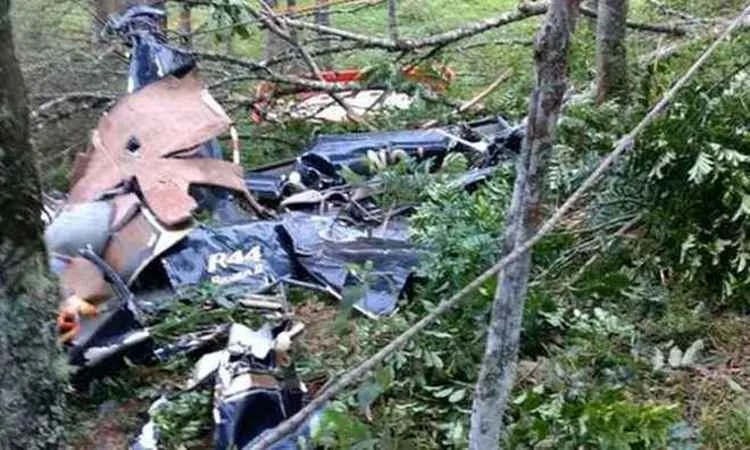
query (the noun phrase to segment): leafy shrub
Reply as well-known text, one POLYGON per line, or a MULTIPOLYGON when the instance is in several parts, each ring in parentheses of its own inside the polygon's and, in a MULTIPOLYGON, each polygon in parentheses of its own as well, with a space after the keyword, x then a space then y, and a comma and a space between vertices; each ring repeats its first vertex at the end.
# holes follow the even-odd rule
POLYGON ((567 449, 589 448, 612 449, 640 449, 665 448, 668 444, 670 427, 679 420, 679 411, 675 405, 663 405, 651 403, 639 403, 629 400, 622 389, 609 389, 603 390, 586 386, 582 392, 565 392, 548 390, 543 384, 522 393, 512 401, 519 416, 511 427, 507 442, 508 448, 544 448, 567 449))
POLYGON ((212 397, 209 391, 197 391, 182 394, 168 402, 155 413, 154 421, 159 432, 161 441, 168 448, 177 448, 183 443, 203 437, 209 434, 212 426, 208 418, 212 417, 212 397))
POLYGON ((682 95, 669 112, 642 140, 644 147, 631 162, 631 168, 639 181, 645 183, 644 196, 648 206, 646 218, 650 236, 660 242, 660 257, 673 271, 675 279, 699 289, 713 302, 712 307, 734 304, 745 307, 750 279, 748 268, 750 253, 748 218, 750 214, 750 176, 746 173, 750 163, 750 130, 746 122, 750 107, 743 99, 750 97, 750 74, 742 70, 723 85, 697 85, 682 95))
POLYGON ((631 393, 639 363, 630 352, 636 336, 635 326, 600 308, 595 308, 591 314, 577 310, 570 312, 561 311, 544 315, 548 321, 565 332, 565 345, 554 350, 551 358, 541 360, 538 378, 534 386, 525 388, 512 400, 512 416, 514 420, 508 430, 506 445, 510 448, 557 448, 561 449, 596 448, 608 449, 665 448, 670 436, 670 429, 679 419, 678 406, 636 401, 631 393))

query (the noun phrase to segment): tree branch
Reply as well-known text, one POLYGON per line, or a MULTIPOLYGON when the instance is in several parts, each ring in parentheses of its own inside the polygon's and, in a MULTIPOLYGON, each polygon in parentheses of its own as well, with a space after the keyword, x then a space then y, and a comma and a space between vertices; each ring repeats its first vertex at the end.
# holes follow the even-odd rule
POLYGON ((685 85, 721 44, 737 27, 743 18, 750 13, 749 6, 733 22, 713 43, 633 129, 618 141, 611 153, 607 155, 579 187, 544 223, 534 235, 525 241, 470 283, 449 298, 441 301, 435 309, 373 355, 345 373, 296 414, 272 429, 266 431, 251 444, 251 449, 265 449, 292 433, 307 420, 309 416, 323 407, 333 398, 349 386, 367 375, 388 357, 403 347, 415 336, 443 314, 451 309, 469 294, 478 288, 535 245, 555 227, 560 221, 583 197, 592 188, 596 185, 608 170, 623 154, 634 146, 635 138, 666 110, 675 96, 685 85))
POLYGON ((117 94, 101 92, 72 92, 63 94, 56 98, 43 103, 31 112, 30 116, 32 120, 38 119, 46 114, 47 112, 56 107, 66 103, 84 103, 91 102, 97 105, 104 103, 114 102, 118 98, 117 94))
MULTIPOLYGON (((204 60, 228 63, 250 70, 255 76, 242 75, 232 78, 232 81, 239 81, 251 79, 258 79, 297 86, 310 90, 326 92, 337 92, 350 91, 354 89, 360 89, 361 85, 350 83, 338 83, 313 80, 293 75, 285 75, 274 71, 262 62, 258 62, 237 58, 224 54, 208 52, 196 52, 195 55, 204 60)), ((227 84, 228 80, 222 80, 222 84, 227 84)))
MULTIPOLYGON (((672 34, 680 36, 687 34, 687 30, 684 28, 677 25, 669 24, 652 24, 630 21, 626 21, 626 26, 635 30, 652 32, 657 33, 661 33, 672 34)), ((597 12, 584 6, 580 7, 581 14, 593 18, 597 18, 597 12)))
POLYGON ((476 35, 491 29, 544 14, 549 6, 545 3, 525 3, 518 6, 513 10, 499 14, 491 18, 463 25, 452 30, 417 39, 404 39, 396 41, 389 39, 368 36, 349 31, 331 27, 322 26, 307 22, 283 17, 279 19, 291 27, 306 29, 352 41, 358 42, 371 48, 378 48, 390 51, 405 51, 450 44, 459 40, 476 35))
MULTIPOLYGON (((476 95, 471 99, 465 102, 458 107, 451 111, 450 115, 458 115, 464 113, 490 94, 496 90, 499 86, 511 76, 511 71, 507 71, 502 74, 492 83, 476 95)), ((430 128, 438 124, 438 119, 433 119, 424 123, 420 128, 425 129, 430 128)))
MULTIPOLYGON (((286 30, 281 28, 272 20, 267 17, 261 15, 252 8, 248 8, 251 14, 264 23, 270 31, 276 34, 297 49, 301 56, 316 78, 321 82, 326 82, 318 66, 310 54, 299 42, 296 36, 286 30)), ((375 128, 361 117, 354 113, 350 106, 339 96, 333 92, 328 92, 328 95, 346 111, 347 116, 354 122, 366 124, 370 129, 374 130, 375 128)), ((272 19, 279 20, 280 18, 274 11, 265 4, 263 0, 259 0, 265 7, 266 13, 270 15, 272 19)))

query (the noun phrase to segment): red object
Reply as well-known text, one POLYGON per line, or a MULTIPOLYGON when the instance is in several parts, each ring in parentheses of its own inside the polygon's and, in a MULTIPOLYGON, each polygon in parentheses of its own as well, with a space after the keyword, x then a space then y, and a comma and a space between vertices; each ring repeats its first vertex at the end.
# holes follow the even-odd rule
MULTIPOLYGON (((455 72, 447 66, 434 65, 429 67, 411 65, 403 68, 402 72, 406 78, 429 87, 439 93, 445 91, 456 76, 455 72)), ((261 82, 256 89, 256 96, 262 99, 253 104, 253 110, 250 117, 253 122, 259 123, 264 120, 258 110, 267 107, 271 104, 271 99, 276 90, 276 84, 269 82, 261 82)), ((365 73, 362 69, 351 68, 349 69, 322 71, 321 76, 324 82, 337 83, 355 83, 360 81, 365 73)), ((306 91, 297 94, 297 98, 302 101, 321 92, 315 91, 306 91)), ((315 79, 309 75, 305 77, 309 79, 315 79)))

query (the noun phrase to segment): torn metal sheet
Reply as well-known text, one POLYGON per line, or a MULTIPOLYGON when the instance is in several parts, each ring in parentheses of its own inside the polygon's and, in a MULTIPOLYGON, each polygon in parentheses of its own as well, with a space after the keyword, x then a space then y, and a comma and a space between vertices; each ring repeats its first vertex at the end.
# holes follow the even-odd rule
POLYGON ((408 242, 405 226, 399 226, 396 219, 386 228, 364 230, 342 224, 330 216, 317 216, 301 213, 291 213, 283 219, 283 229, 293 245, 292 259, 308 277, 329 288, 343 300, 345 288, 352 288, 355 298, 345 300, 351 301, 354 308, 371 317, 383 317, 396 311, 398 298, 402 295, 419 263, 419 250, 408 242))
POLYGON ((110 233, 110 224, 113 212, 113 206, 110 202, 100 201, 77 204, 63 208, 45 230, 44 238, 50 253, 71 257, 78 255, 80 249, 90 244, 99 255, 103 251, 110 233))
POLYGON ((341 222, 334 216, 292 212, 282 216, 279 221, 258 221, 247 224, 215 229, 204 227, 195 230, 175 249, 163 258, 162 262, 174 288, 210 283, 222 287, 224 292, 237 294, 265 292, 279 283, 308 287, 326 292, 341 300, 346 288, 362 288, 360 298, 355 299, 354 307, 369 316, 376 317, 391 314, 396 308, 397 301, 417 266, 420 252, 409 243, 406 224, 397 218, 391 220, 386 228, 360 228, 341 222), (361 273, 364 266, 372 266, 366 273, 361 273))
MULTIPOLYGON (((300 101, 288 105, 276 104, 277 108, 266 115, 266 119, 276 119, 285 117, 315 121, 336 122, 344 122, 349 120, 349 113, 345 108, 334 100, 328 94, 322 93, 310 96, 300 101)), ((339 97, 349 110, 360 116, 370 113, 391 109, 408 109, 414 101, 414 97, 405 93, 374 90, 351 91, 339 92, 339 97)))
POLYGON ((169 400, 164 396, 160 396, 149 408, 148 412, 149 416, 149 420, 142 428, 140 433, 130 447, 130 450, 159 450, 159 433, 155 423, 154 418, 157 412, 169 403, 169 400))
POLYGON ((397 161, 401 151, 419 160, 442 156, 448 151, 451 144, 451 139, 434 130, 406 130, 404 131, 357 133, 342 135, 324 135, 317 137, 309 149, 299 157, 296 169, 300 174, 302 183, 309 188, 320 189, 344 183, 341 173, 342 166, 362 175, 372 174, 367 160, 368 152, 381 153, 386 161, 397 161))
POLYGON ((160 224, 147 208, 142 208, 128 223, 113 233, 103 254, 104 258, 128 284, 132 283, 145 268, 154 260, 183 239, 190 233, 190 228, 169 229, 160 224))
POLYGON ((209 283, 219 286, 240 288, 234 291, 248 293, 262 293, 268 291, 282 278, 288 275, 290 270, 288 257, 277 238, 276 228, 278 224, 273 221, 257 221, 246 224, 219 228, 200 227, 192 231, 181 244, 161 260, 173 287, 178 289, 188 286, 209 283))
POLYGON ((290 196, 306 190, 320 191, 345 185, 344 167, 363 177, 373 176, 372 166, 383 163, 390 164, 398 161, 405 155, 417 161, 433 159, 437 168, 442 162, 442 158, 449 152, 466 152, 482 167, 493 165, 518 153, 523 137, 523 129, 510 126, 502 117, 494 117, 457 126, 424 130, 410 130, 358 133, 319 136, 296 160, 286 161, 249 170, 244 177, 247 188, 268 204, 279 205, 290 196))
POLYGON ((236 191, 242 195, 250 196, 245 187, 241 168, 231 163, 212 159, 186 159, 182 157, 194 155, 200 145, 229 128, 231 121, 203 87, 196 75, 192 73, 180 78, 168 77, 152 84, 118 102, 111 112, 103 117, 92 136, 93 150, 83 159, 77 170, 82 173, 71 190, 69 200, 74 203, 96 200, 116 187, 136 182, 148 206, 163 223, 173 226, 188 220, 197 203, 187 192, 191 184, 217 186, 236 191))
POLYGON ((217 367, 216 374, 214 413, 215 424, 214 443, 216 449, 243 448, 264 431, 274 427, 301 409, 306 402, 306 388, 293 374, 282 377, 281 372, 276 370, 278 366, 277 359, 282 356, 275 348, 275 338, 285 329, 271 329, 268 325, 258 330, 253 330, 235 323, 231 329, 227 349, 217 367))
MULTIPOLYGON (((130 7, 121 14, 109 18, 103 31, 121 36, 131 47, 132 51, 130 58, 130 70, 128 80, 128 92, 132 92, 144 86, 169 75, 180 76, 190 71, 196 65, 195 60, 190 53, 168 46, 166 37, 162 31, 162 23, 166 23, 166 11, 162 8, 147 6, 141 3, 130 7)), ((145 3, 162 4, 164 1, 151 1, 145 3)))
POLYGON ((130 291, 116 272, 103 260, 90 249, 82 251, 82 256, 92 262, 112 285, 115 295, 99 305, 95 314, 81 315, 78 319, 78 331, 68 344, 70 348, 70 361, 72 365, 84 368, 91 368, 99 365, 113 356, 121 356, 124 352, 149 343, 150 337, 148 330, 143 329, 143 325, 139 310, 130 291))
POLYGON ((207 329, 194 332, 183 335, 168 345, 158 348, 153 351, 154 356, 160 361, 166 361, 177 355, 192 355, 201 352, 210 351, 211 348, 221 343, 223 345, 226 341, 229 333, 230 325, 222 324, 207 329))

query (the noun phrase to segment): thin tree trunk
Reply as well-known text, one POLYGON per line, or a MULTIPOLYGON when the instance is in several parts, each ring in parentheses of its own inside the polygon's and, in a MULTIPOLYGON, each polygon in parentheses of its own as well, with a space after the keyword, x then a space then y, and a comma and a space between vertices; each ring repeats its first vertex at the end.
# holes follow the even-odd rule
POLYGON ((9 13, 11 0, 0 0, 0 365, 3 369, 0 376, 0 442, 14 448, 58 448, 61 439, 62 397, 64 390, 59 373, 60 355, 50 328, 57 303, 57 291, 47 272, 47 261, 42 235, 40 183, 29 138, 28 110, 24 82, 14 50, 12 28, 9 13))
POLYGON ((599 0, 598 5, 596 70, 597 68, 597 90, 596 99, 599 104, 611 99, 617 98, 623 101, 627 99, 628 89, 626 42, 626 23, 628 8, 628 0, 599 0))
MULTIPOLYGON (((330 13, 328 5, 329 0, 316 0, 315 4, 317 8, 314 17, 314 24, 322 26, 331 26, 330 13)), ((318 62, 322 68, 330 69, 332 66, 332 55, 323 55, 318 58, 318 62)), ((320 36, 323 40, 318 44, 318 48, 323 50, 330 47, 330 37, 326 36, 320 36)))
MULTIPOLYGON (((264 52, 264 59, 269 60, 279 56, 289 49, 288 44, 271 30, 266 29, 265 33, 264 52)), ((268 7, 274 9, 278 7, 278 0, 263 0, 268 7)), ((278 70, 282 73, 286 73, 291 63, 285 63, 278 66, 278 70)))
POLYGON ((398 27, 397 18, 397 0, 388 0, 388 30, 390 39, 395 42, 399 39, 398 27))
POLYGON ((181 4, 180 7, 178 31, 181 36, 182 44, 187 48, 192 48, 192 21, 191 6, 188 4, 181 4))
MULTIPOLYGON (((285 42, 284 47, 287 51, 291 51, 296 53, 298 57, 291 61, 287 69, 287 73, 296 74, 304 73, 307 69, 302 57, 295 49, 294 47, 285 42)), ((286 8, 285 15, 293 15, 297 10, 297 0, 286 0, 286 8)), ((302 38, 301 31, 291 27, 287 30, 292 40, 298 41, 302 38)))
MULTIPOLYGON (((512 202, 507 215, 504 237, 504 253, 509 253, 534 234, 540 224, 542 195, 547 164, 553 146, 556 124, 566 87, 570 41, 578 11, 578 0, 552 0, 547 14, 535 41, 535 87, 530 98, 527 133, 517 165, 512 202)), ((474 450, 498 449, 503 435, 503 419, 508 397, 513 384, 521 327, 521 322, 526 295, 531 259, 531 252, 527 252, 499 274, 497 288, 493 304, 485 352, 475 390, 471 419, 470 448, 474 450)))

